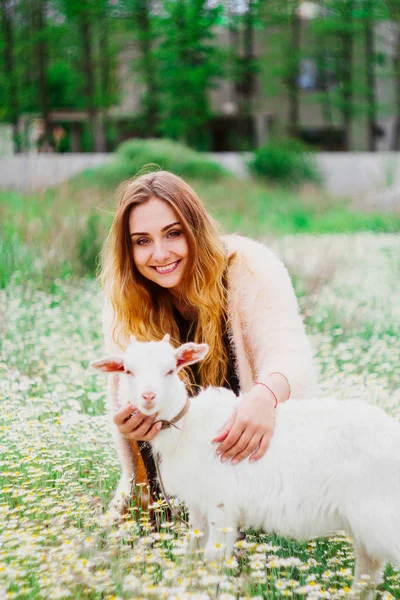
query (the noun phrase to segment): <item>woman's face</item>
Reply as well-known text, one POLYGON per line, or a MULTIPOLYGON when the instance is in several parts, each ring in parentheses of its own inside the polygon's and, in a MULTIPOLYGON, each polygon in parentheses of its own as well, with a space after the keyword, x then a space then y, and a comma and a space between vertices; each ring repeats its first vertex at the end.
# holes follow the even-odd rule
POLYGON ((173 208, 166 202, 154 197, 143 204, 135 206, 130 213, 129 226, 132 243, 134 262, 139 272, 146 278, 163 287, 178 291, 188 260, 189 249, 183 226, 173 208))

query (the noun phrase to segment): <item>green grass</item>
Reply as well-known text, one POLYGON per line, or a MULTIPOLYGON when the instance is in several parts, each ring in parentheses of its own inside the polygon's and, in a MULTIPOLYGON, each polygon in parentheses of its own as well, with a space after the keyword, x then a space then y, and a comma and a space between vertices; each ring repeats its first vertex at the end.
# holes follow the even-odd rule
MULTIPOLYGON (((301 543, 275 536, 246 532, 245 540, 238 543, 235 559, 221 563, 203 564, 200 554, 189 560, 183 552, 188 534, 176 523, 165 523, 162 505, 158 509, 163 526, 151 531, 145 518, 127 521, 118 528, 107 530, 101 518, 117 482, 119 469, 111 439, 104 401, 106 380, 88 370, 88 361, 102 355, 101 326, 101 295, 93 280, 75 278, 55 281, 51 292, 39 289, 33 280, 17 285, 14 281, 0 291, 0 542, 0 597, 36 600, 67 597, 94 600, 191 597, 233 600, 250 597, 277 600, 287 596, 297 600, 310 596, 313 590, 329 591, 333 600, 349 597, 354 559, 351 543, 341 534, 301 543)), ((400 321, 397 316, 400 279, 394 277, 400 256, 399 239, 392 235, 355 234, 324 236, 284 236, 274 242, 274 247, 296 275, 301 305, 321 376, 321 394, 343 398, 360 397, 379 405, 400 420, 400 321)), ((400 571, 388 566, 377 600, 392 600, 400 596, 400 571)))
MULTIPOLYGON (((90 177, 85 174, 64 185, 41 194, 24 195, 14 192, 0 192, 0 287, 7 285, 12 277, 18 282, 31 277, 44 287, 51 286, 54 279, 95 274, 98 254, 111 222, 116 202, 114 180, 105 178, 101 186, 91 172, 90 177)), ((241 181, 228 174, 217 180, 195 179, 190 182, 211 211, 222 224, 225 231, 240 233, 254 237, 277 237, 287 234, 306 233, 357 232, 361 231, 382 232, 400 232, 400 216, 391 214, 365 213, 352 209, 349 202, 331 199, 319 189, 308 187, 296 192, 254 181, 241 181)))
MULTIPOLYGON (((66 598, 97 600, 179 598, 234 600, 241 598, 313 598, 329 593, 332 600, 349 597, 354 559, 350 541, 340 534, 303 543, 249 531, 237 547, 234 560, 204 565, 200 554, 188 559, 184 551, 188 535, 177 523, 165 523, 164 506, 157 507, 160 525, 153 531, 144 516, 127 520, 120 527, 109 530, 101 519, 117 483, 119 468, 111 438, 105 404, 105 379, 88 371, 88 362, 102 354, 101 325, 101 293, 93 279, 98 253, 112 218, 115 179, 106 172, 101 182, 93 171, 43 194, 0 193, 0 597, 27 600, 66 598)), ((221 173, 213 180, 196 177, 189 181, 225 229, 267 240, 283 259, 293 277, 321 377, 321 395, 362 398, 381 406, 395 418, 400 419, 400 334, 399 290, 400 244, 398 236, 399 216, 356 212, 349 203, 334 201, 312 186, 296 192, 254 181, 242 181, 221 173)), ((400 571, 389 566, 376 600, 400 599, 400 571)))

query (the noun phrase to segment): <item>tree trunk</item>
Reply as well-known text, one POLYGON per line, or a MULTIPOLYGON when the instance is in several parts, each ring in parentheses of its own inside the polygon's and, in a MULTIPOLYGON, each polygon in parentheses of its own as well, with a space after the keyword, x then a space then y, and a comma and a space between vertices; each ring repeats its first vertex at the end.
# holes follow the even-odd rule
POLYGON ((13 135, 14 153, 20 152, 20 145, 18 131, 18 97, 15 73, 14 72, 14 44, 12 24, 11 9, 10 3, 6 0, 0 0, 1 18, 4 34, 4 64, 6 79, 8 90, 8 111, 13 129, 13 135))
MULTIPOLYGON (((376 127, 377 107, 376 96, 375 65, 375 44, 373 24, 369 16, 367 16, 365 26, 365 49, 366 71, 367 95, 368 119, 368 128, 367 132, 368 136, 368 150, 374 152, 377 150, 376 137, 376 127)), ((370 1, 366 8, 367 14, 369 15, 372 9, 370 1)))
POLYGON ((391 142, 391 150, 396 151, 400 150, 400 24, 397 27, 397 37, 395 53, 393 61, 393 75, 394 87, 395 109, 395 118, 392 141, 391 142))
POLYGON ((353 72, 352 68, 353 56, 353 34, 350 27, 353 21, 352 15, 353 5, 353 0, 345 0, 344 11, 342 17, 345 21, 345 25, 349 26, 349 30, 342 34, 342 113, 344 132, 344 143, 346 151, 350 151, 352 147, 352 128, 354 112, 353 107, 353 72))
POLYGON ((46 0, 38 0, 35 4, 36 8, 35 14, 36 18, 36 32, 38 39, 36 48, 37 52, 38 75, 39 87, 39 101, 41 113, 44 125, 43 135, 39 141, 39 150, 48 151, 54 148, 52 132, 49 116, 50 109, 49 104, 47 84, 47 68, 48 56, 46 38, 44 30, 46 23, 45 12, 46 14, 46 0))
MULTIPOLYGON (((103 14, 100 20, 99 43, 100 65, 100 80, 101 94, 102 116, 104 131, 105 134, 108 129, 108 108, 110 105, 110 85, 111 81, 110 74, 110 55, 108 29, 107 16, 103 14)), ((103 151, 107 150, 105 137, 104 139, 104 147, 103 151)))
POLYGON ((244 64, 245 68, 244 73, 244 110, 247 117, 251 116, 254 85, 253 63, 254 59, 254 28, 252 6, 252 1, 249 0, 248 9, 245 15, 243 36, 244 48, 244 64))
POLYGON ((328 54, 326 44, 324 39, 321 39, 321 53, 319 63, 319 69, 321 76, 321 85, 322 89, 325 92, 321 101, 321 110, 324 122, 327 126, 331 127, 333 122, 333 117, 331 96, 330 83, 328 73, 328 69, 327 58, 328 54))
POLYGON ((289 110, 288 108, 288 129, 290 137, 297 137, 299 132, 300 118, 299 92, 298 87, 299 62, 301 43, 301 28, 300 20, 297 13, 298 4, 297 0, 293 3, 293 7, 290 19, 290 44, 289 51, 291 56, 289 58, 289 72, 287 81, 289 110))
POLYGON ((86 11, 82 11, 80 18, 80 30, 83 55, 83 68, 85 79, 85 87, 86 103, 92 140, 92 146, 95 152, 100 152, 104 151, 104 137, 102 129, 102 122, 97 113, 95 98, 95 91, 94 68, 92 42, 92 28, 89 16, 86 11))
POLYGON ((146 131, 149 137, 154 137, 157 133, 159 125, 159 93, 157 81, 157 73, 156 62, 154 57, 153 46, 154 35, 152 29, 150 7, 148 0, 136 0, 135 5, 135 19, 139 33, 139 46, 141 54, 141 62, 142 70, 146 91, 146 96, 144 109, 146 126, 146 131))

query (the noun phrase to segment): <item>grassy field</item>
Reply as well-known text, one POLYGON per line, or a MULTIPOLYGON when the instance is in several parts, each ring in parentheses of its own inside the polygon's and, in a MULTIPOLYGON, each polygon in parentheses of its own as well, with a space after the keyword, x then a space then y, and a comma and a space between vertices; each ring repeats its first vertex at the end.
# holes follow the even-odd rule
MULTIPOLYGON (((188 559, 185 552, 188 536, 180 524, 164 521, 162 505, 158 507, 160 526, 153 531, 144 516, 108 531, 101 518, 119 477, 118 463, 111 440, 104 403, 105 380, 87 370, 88 362, 101 354, 100 321, 101 293, 92 277, 96 256, 109 222, 113 203, 111 190, 74 183, 38 196, 1 193, 0 292, 0 598, 43 599, 70 598, 123 600, 144 598, 192 599, 282 598, 349 598, 354 561, 350 541, 340 534, 302 544, 249 532, 244 541, 238 542, 236 556, 222 563, 204 564, 200 555, 188 559)), ((193 185, 228 230, 240 231, 267 241, 285 261, 293 276, 321 376, 321 394, 346 398, 358 397, 379 405, 400 420, 400 277, 399 217, 355 213, 344 205, 338 206, 312 189, 299 194, 229 178, 211 185, 199 180, 193 185)), ((388 566, 384 583, 376 597, 387 600, 400 597, 400 571, 388 566)))

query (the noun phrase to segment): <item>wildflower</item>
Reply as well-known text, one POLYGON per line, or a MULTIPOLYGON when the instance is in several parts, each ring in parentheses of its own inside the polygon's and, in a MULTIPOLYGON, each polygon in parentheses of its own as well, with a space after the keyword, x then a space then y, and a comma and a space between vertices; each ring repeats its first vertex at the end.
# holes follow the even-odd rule
POLYGON ((192 529, 194 530, 190 530, 190 533, 189 531, 190 536, 196 538, 200 538, 204 536, 204 532, 201 531, 197 529, 192 529))

